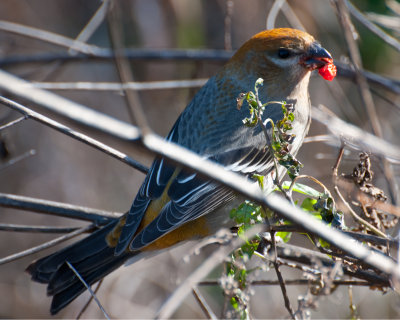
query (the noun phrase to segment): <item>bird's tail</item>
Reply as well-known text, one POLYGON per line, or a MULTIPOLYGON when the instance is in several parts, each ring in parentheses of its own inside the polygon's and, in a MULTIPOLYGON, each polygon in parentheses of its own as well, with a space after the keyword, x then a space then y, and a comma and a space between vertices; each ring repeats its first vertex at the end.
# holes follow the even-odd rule
POLYGON ((122 265, 132 254, 123 253, 117 256, 114 255, 114 248, 109 247, 106 241, 106 236, 115 226, 118 221, 113 222, 98 230, 86 238, 61 250, 30 264, 26 270, 32 277, 32 280, 42 283, 48 283, 47 294, 53 297, 50 312, 55 314, 71 302, 86 289, 84 285, 66 263, 67 260, 77 271, 80 274, 87 284, 91 285, 122 265))

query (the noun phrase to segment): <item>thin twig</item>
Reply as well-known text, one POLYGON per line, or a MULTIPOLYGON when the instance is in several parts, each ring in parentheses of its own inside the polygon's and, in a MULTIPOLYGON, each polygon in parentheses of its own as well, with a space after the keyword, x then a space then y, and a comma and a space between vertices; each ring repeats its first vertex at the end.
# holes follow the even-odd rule
POLYGON ((10 127, 22 121, 27 119, 29 117, 25 116, 23 116, 19 118, 8 123, 4 125, 0 126, 0 131, 10 127))
POLYGON ((118 83, 108 82, 35 82, 31 84, 36 88, 51 90, 77 90, 100 91, 111 91, 134 90, 142 91, 147 90, 173 89, 186 88, 195 88, 203 86, 207 81, 209 79, 195 79, 191 80, 173 80, 159 81, 137 82, 118 83))
POLYGON ((104 20, 107 14, 109 7, 111 3, 111 0, 103 0, 102 3, 96 11, 95 13, 86 25, 75 39, 73 45, 69 48, 68 53, 74 55, 78 53, 75 49, 76 45, 74 44, 77 43, 78 50, 81 43, 86 43, 90 38, 93 34, 99 27, 104 20))
POLYGON ((348 0, 344 0, 352 16, 358 20, 361 23, 369 30, 375 34, 392 47, 396 50, 400 52, 400 42, 396 39, 392 37, 377 26, 373 23, 367 18, 355 7, 348 0))
POLYGON ((4 163, 0 166, 0 170, 2 170, 6 168, 14 165, 18 162, 30 157, 36 155, 36 150, 32 149, 27 151, 22 154, 15 157, 9 160, 5 163, 4 163))
MULTIPOLYGON (((141 130, 143 134, 150 130, 140 99, 138 92, 135 90, 124 90, 127 107, 131 120, 135 120, 138 126, 141 130)), ((114 2, 113 10, 109 11, 108 18, 111 40, 114 51, 118 53, 122 53, 123 45, 123 30, 121 22, 120 2, 114 2)), ((115 58, 115 63, 121 83, 133 82, 133 76, 128 59, 121 54, 117 54, 115 58)))
POLYGON ((37 226, 24 225, 8 224, 0 224, 0 231, 24 232, 37 233, 69 233, 79 229, 80 228, 74 227, 59 227, 37 226))
POLYGON ((68 266, 73 272, 76 276, 87 289, 97 304, 99 308, 103 313, 105 317, 109 320, 110 320, 110 318, 106 311, 104 309, 97 297, 95 293, 82 277, 79 273, 73 266, 69 261, 65 261, 68 266))
POLYGON ((399 32, 400 30, 400 19, 399 17, 389 16, 384 14, 380 14, 371 12, 366 14, 366 17, 371 21, 385 28, 390 29, 393 31, 399 32))
MULTIPOLYGON (((156 319, 165 319, 170 317, 176 309, 191 291, 193 286, 195 285, 208 274, 218 265, 223 261, 230 252, 244 243, 243 238, 235 238, 227 246, 222 246, 215 251, 193 272, 181 284, 163 304, 157 313, 156 319)), ((251 238, 262 230, 262 225, 256 225, 244 233, 244 237, 251 238)))
POLYGON ((232 26, 231 28, 232 22, 232 17, 234 8, 234 4, 233 0, 227 0, 226 3, 226 12, 224 22, 224 49, 230 51, 232 50, 232 35, 231 37, 232 30, 232 26))
POLYGON ((192 289, 192 292, 195 298, 205 315, 207 319, 218 319, 218 318, 214 313, 196 286, 195 285, 192 289))
POLYGON ((303 144, 309 143, 320 142, 325 142, 329 144, 336 144, 339 140, 335 137, 329 134, 320 134, 322 135, 309 136, 305 137, 304 141, 303 139, 303 144))
POLYGON ((335 182, 338 177, 338 170, 344 154, 344 144, 342 143, 341 147, 340 147, 338 155, 335 163, 332 169, 333 173, 333 177, 335 182))
POLYGON ((0 20, 0 30, 6 31, 21 35, 27 37, 36 39, 50 43, 60 46, 69 48, 73 46, 75 50, 83 53, 93 55, 91 54, 101 55, 104 49, 75 40, 62 35, 40 29, 2 20, 0 20))
MULTIPOLYGON (((400 94, 400 81, 386 77, 364 70, 359 70, 360 73, 367 79, 370 84, 376 85, 386 90, 391 91, 396 94, 400 94)), ((354 81, 356 77, 356 73, 354 69, 351 65, 344 63, 338 60, 334 62, 338 69, 338 76, 350 79, 354 81)))
MULTIPOLYGON (((353 285, 354 286, 370 286, 374 284, 368 281, 360 280, 333 280, 331 284, 338 286, 342 285, 349 286, 353 285)), ((321 281, 315 281, 307 279, 285 279, 285 286, 292 285, 302 285, 319 284, 321 281)), ((280 280, 252 280, 248 282, 248 285, 253 286, 275 286, 280 285, 280 280)), ((201 286, 218 286, 220 285, 219 281, 215 280, 203 280, 196 285, 201 286)))
POLYGON ((81 234, 89 231, 94 229, 96 225, 91 225, 87 226, 74 231, 70 233, 42 244, 23 251, 16 253, 0 259, 0 265, 8 263, 14 261, 41 251, 54 246, 58 244, 66 241, 81 234))
POLYGON ((388 236, 383 232, 378 229, 365 220, 360 217, 351 207, 349 203, 345 200, 338 187, 336 186, 335 185, 334 189, 336 193, 344 204, 354 219, 361 224, 377 235, 380 236, 384 238, 388 238, 388 236))
POLYGON ((282 5, 281 10, 283 14, 286 18, 292 27, 299 30, 306 31, 306 29, 300 20, 287 1, 284 1, 286 2, 282 5))
POLYGON ((385 3, 388 8, 394 13, 398 16, 400 16, 400 4, 395 0, 386 0, 385 3))
MULTIPOLYGON (((76 317, 76 319, 80 319, 85 311, 86 311, 90 304, 93 300, 93 295, 90 295, 90 297, 83 307, 82 308, 76 317)), ((103 282, 104 278, 102 278, 98 283, 94 291, 93 291, 95 295, 96 295, 101 286, 103 282)))
POLYGON ((131 158, 125 154, 94 139, 88 136, 78 132, 51 119, 25 107, 19 104, 4 97, 0 97, 0 103, 17 111, 21 113, 62 133, 97 149, 115 158, 144 173, 148 173, 148 168, 143 165, 137 161, 131 158))
POLYGON ((376 228, 368 222, 357 215, 355 211, 351 208, 350 204, 345 200, 339 189, 337 184, 338 178, 338 172, 341 161, 343 157, 344 151, 344 146, 342 143, 342 146, 339 151, 337 158, 337 159, 333 168, 333 176, 334 182, 335 184, 334 189, 336 193, 345 205, 350 213, 356 221, 363 225, 369 229, 377 235, 382 237, 388 240, 388 236, 384 233, 376 228))
POLYGON ((225 50, 211 49, 149 49, 125 48, 120 52, 114 52, 109 49, 102 49, 101 54, 94 55, 82 54, 82 53, 72 56, 64 52, 48 52, 25 55, 14 55, 0 58, 0 66, 27 63, 48 63, 54 61, 66 61, 64 62, 87 60, 87 61, 110 60, 114 60, 117 55, 122 55, 131 60, 164 60, 195 61, 209 61, 224 62, 231 58, 234 52, 225 50))
POLYGON ((280 286, 284 300, 286 309, 287 309, 292 319, 296 319, 295 315, 290 303, 287 293, 285 282, 281 273, 279 265, 277 260, 278 258, 277 254, 275 238, 275 234, 274 232, 270 232, 271 238, 272 248, 274 256, 273 263, 280 286))
POLYGON ((362 151, 362 150, 370 152, 380 156, 386 157, 400 162, 400 148, 397 146, 392 144, 383 139, 378 137, 342 120, 336 116, 324 111, 329 109, 321 104, 319 107, 312 107, 312 118, 317 121, 325 125, 328 130, 346 144, 346 147, 352 148, 354 150, 362 151))
POLYGON ((103 224, 108 222, 112 219, 116 219, 121 217, 124 213, 112 212, 74 205, 58 202, 11 194, 0 193, 0 206, 5 207, 41 213, 50 214, 58 216, 93 222, 97 224, 103 224))
POLYGON ((286 2, 286 0, 275 0, 268 14, 266 22, 266 30, 275 28, 275 24, 277 16, 282 7, 286 2))
POLYGON ((86 126, 96 129, 124 140, 135 141, 139 139, 139 130, 135 127, 127 123, 70 100, 54 93, 32 87, 31 83, 15 76, 0 69, 0 89, 25 100, 30 101, 58 114, 69 118, 86 126))

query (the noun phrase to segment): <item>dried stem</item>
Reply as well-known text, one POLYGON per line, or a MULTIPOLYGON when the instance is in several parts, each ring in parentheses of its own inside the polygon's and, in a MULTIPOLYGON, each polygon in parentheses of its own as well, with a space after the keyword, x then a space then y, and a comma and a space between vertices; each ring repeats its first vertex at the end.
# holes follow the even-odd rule
POLYGON ((66 263, 76 276, 86 288, 89 292, 92 297, 99 307, 106 319, 110 320, 111 319, 107 313, 104 309, 97 297, 95 293, 82 277, 79 273, 68 260, 66 263))
POLYGON ((60 237, 47 242, 38 246, 33 247, 29 249, 19 252, 0 259, 0 265, 14 261, 41 251, 54 246, 58 244, 66 241, 81 234, 89 231, 95 229, 95 225, 90 225, 77 230, 76 230, 70 233, 60 237))

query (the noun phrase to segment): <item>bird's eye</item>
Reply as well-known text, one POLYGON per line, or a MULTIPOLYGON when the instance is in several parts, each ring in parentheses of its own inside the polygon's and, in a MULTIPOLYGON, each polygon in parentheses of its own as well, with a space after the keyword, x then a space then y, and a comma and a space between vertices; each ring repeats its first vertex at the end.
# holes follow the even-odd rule
POLYGON ((289 57, 290 57, 291 53, 290 50, 289 50, 285 48, 280 48, 278 51, 278 56, 283 59, 285 59, 289 57))

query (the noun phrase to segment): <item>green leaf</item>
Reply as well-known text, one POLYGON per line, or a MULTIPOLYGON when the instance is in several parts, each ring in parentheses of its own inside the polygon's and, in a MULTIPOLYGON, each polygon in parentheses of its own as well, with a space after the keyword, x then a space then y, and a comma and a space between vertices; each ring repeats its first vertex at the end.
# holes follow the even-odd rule
POLYGON ((317 200, 310 198, 305 198, 302 203, 300 207, 304 210, 307 211, 311 212, 315 211, 314 206, 317 202, 317 200))
POLYGON ((237 299, 234 297, 232 297, 230 301, 230 302, 232 306, 235 310, 238 310, 239 306, 237 299))
MULTIPOLYGON (((310 197, 317 198, 322 197, 323 193, 320 192, 306 185, 299 183, 295 183, 293 189, 293 191, 298 193, 303 194, 310 197)), ((285 181, 282 185, 283 189, 288 190, 291 184, 291 182, 289 181, 285 181)))
POLYGON ((292 232, 276 232, 275 236, 278 237, 280 237, 285 243, 289 242, 291 238, 292 232))
POLYGON ((259 185, 262 190, 264 189, 265 181, 265 176, 258 174, 253 174, 252 178, 256 180, 257 181, 259 185))

